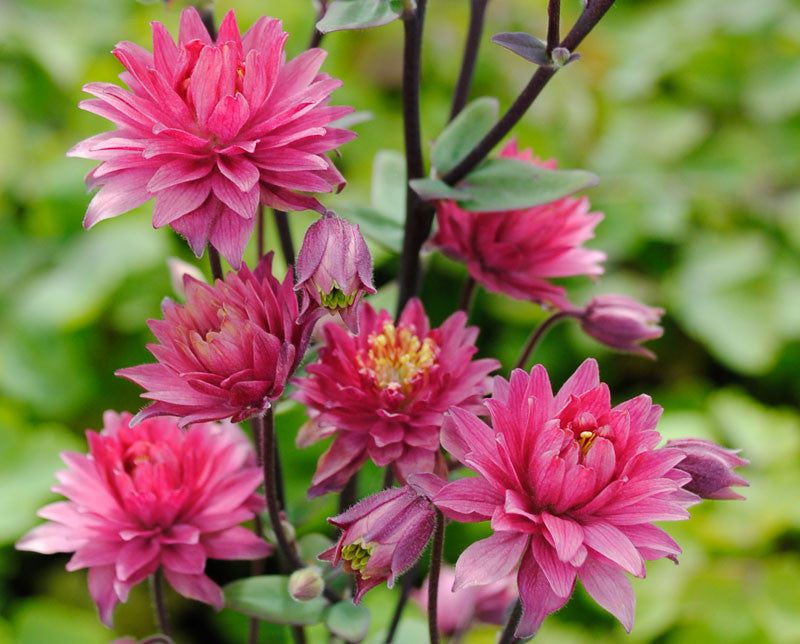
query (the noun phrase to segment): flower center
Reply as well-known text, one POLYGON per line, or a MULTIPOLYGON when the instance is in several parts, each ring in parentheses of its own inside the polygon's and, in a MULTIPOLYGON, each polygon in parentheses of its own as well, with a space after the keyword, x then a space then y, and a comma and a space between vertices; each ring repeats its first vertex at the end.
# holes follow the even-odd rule
POLYGON ((342 549, 342 558, 348 562, 353 571, 363 571, 366 566, 373 551, 376 545, 375 543, 365 544, 360 538, 342 549))
POLYGON ((599 427, 597 420, 594 415, 588 412, 584 412, 573 418, 567 425, 567 428, 572 431, 584 457, 588 453, 598 436, 604 436, 608 431, 607 426, 599 427))
POLYGON ((409 393, 413 385, 420 377, 424 377, 435 363, 437 347, 433 339, 427 338, 423 341, 407 327, 396 328, 392 322, 385 322, 382 333, 370 335, 368 339, 370 347, 365 360, 361 355, 357 358, 361 365, 361 372, 371 376, 379 388, 398 390, 405 394, 409 393))
POLYGON ((320 297, 321 306, 332 312, 345 308, 353 304, 358 291, 355 291, 348 296, 344 291, 339 288, 334 280, 330 292, 325 293, 321 288, 317 287, 320 297))
POLYGON ((123 468, 127 474, 132 475, 141 466, 147 464, 157 465, 166 461, 164 452, 164 448, 145 440, 140 440, 131 444, 125 451, 123 458, 123 468))

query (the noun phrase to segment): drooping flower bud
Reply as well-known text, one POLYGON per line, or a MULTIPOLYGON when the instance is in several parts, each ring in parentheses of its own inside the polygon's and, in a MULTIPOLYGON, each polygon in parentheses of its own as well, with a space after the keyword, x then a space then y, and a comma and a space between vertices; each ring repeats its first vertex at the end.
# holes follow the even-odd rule
POLYGON ((359 602, 366 591, 386 581, 391 589, 396 578, 411 566, 419 557, 433 532, 435 510, 429 499, 447 482, 432 473, 410 475, 408 485, 385 490, 363 500, 342 514, 328 519, 330 523, 342 529, 342 534, 337 544, 319 555, 320 560, 329 561, 335 566, 342 562, 345 571, 355 575, 357 590, 354 601, 359 602))
POLYGON ((738 450, 726 449, 711 441, 697 438, 667 440, 665 447, 678 449, 685 454, 685 458, 674 467, 693 476, 691 481, 682 487, 687 490, 696 494, 705 499, 744 499, 745 497, 733 491, 730 486, 749 486, 748 481, 734 472, 734 468, 741 466, 748 465, 749 461, 737 456, 738 450))
POLYGON ((311 566, 294 571, 290 576, 288 584, 289 593, 293 599, 299 602, 309 601, 319 596, 323 592, 324 584, 319 568, 311 566))
POLYGON ((358 329, 357 308, 363 292, 375 293, 372 277, 372 261, 369 251, 359 228, 329 211, 308 228, 297 258, 297 283, 294 289, 303 291, 303 301, 300 314, 301 320, 312 310, 318 307, 324 308, 332 315, 338 312, 349 329, 355 333, 358 329))
POLYGON ((629 351, 654 359, 656 355, 638 344, 644 341, 657 338, 663 334, 663 329, 657 325, 664 312, 662 309, 647 306, 627 296, 615 294, 608 294, 594 297, 579 316, 583 330, 593 338, 610 347, 623 351, 629 351))

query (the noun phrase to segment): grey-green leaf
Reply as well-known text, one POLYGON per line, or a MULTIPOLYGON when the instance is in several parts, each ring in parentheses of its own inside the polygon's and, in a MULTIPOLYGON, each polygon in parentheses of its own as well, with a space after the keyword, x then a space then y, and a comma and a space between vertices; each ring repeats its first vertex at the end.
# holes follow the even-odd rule
POLYGON ((370 623, 370 611, 365 605, 361 604, 356 605, 349 601, 342 601, 331 606, 326 612, 324 622, 333 635, 341 638, 349 643, 361 642, 367 635, 370 623))
POLYGON ((317 533, 309 533, 300 538, 298 543, 301 556, 303 560, 309 565, 321 565, 317 558, 319 554, 333 545, 333 543, 327 536, 317 533))
POLYGON ((371 186, 371 202, 373 207, 397 222, 402 226, 405 218, 406 200, 406 170, 405 157, 399 152, 391 150, 379 150, 373 160, 371 186))
POLYGON ((319 622, 328 602, 321 597, 305 602, 298 602, 292 599, 288 591, 288 577, 280 575, 265 575, 236 580, 223 588, 226 607, 249 616, 280 624, 309 626, 319 622))
POLYGON ((432 163, 438 174, 445 174, 459 163, 467 154, 485 135, 497 121, 499 114, 499 101, 492 97, 481 97, 467 105, 444 129, 437 139, 433 147, 431 155, 432 163))
POLYGON ((403 224, 392 217, 375 208, 363 206, 345 206, 340 209, 340 214, 351 222, 359 225, 362 234, 379 243, 388 249, 398 253, 402 250, 403 236, 403 224))
POLYGON ((390 23, 399 17, 404 9, 401 0, 334 0, 328 7, 323 18, 317 23, 316 27, 320 32, 325 33, 342 30, 369 28, 390 23))
POLYGON ((584 170, 553 170, 542 168, 520 160, 507 158, 501 158, 487 161, 466 177, 464 181, 457 186, 458 190, 466 192, 469 197, 459 200, 459 206, 465 210, 483 212, 500 211, 526 208, 551 202, 597 184, 599 178, 594 174, 584 170))
POLYGON ((426 200, 439 199, 461 200, 470 198, 471 194, 468 190, 452 187, 439 179, 425 178, 410 181, 411 188, 421 197, 426 200))
POLYGON ((546 51, 546 43, 538 38, 526 32, 500 32, 491 37, 491 41, 513 52, 529 61, 541 66, 551 65, 552 62, 546 51))

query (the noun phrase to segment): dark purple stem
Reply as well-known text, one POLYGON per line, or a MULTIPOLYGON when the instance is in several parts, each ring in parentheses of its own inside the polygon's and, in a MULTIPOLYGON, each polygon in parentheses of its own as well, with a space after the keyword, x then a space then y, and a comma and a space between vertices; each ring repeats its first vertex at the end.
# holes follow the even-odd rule
POLYGON ((549 0, 548 5, 548 19, 547 42, 546 52, 549 56, 558 45, 560 40, 560 0, 549 0))
POLYGON ((515 632, 522 617, 523 612, 521 600, 517 599, 513 609, 499 639, 498 639, 497 644, 513 644, 519 641, 515 636, 515 632))
POLYGON ((449 120, 455 118, 468 102, 481 38, 483 30, 485 14, 488 0, 471 0, 470 22, 464 48, 462 63, 453 98, 449 120))
POLYGON ((286 212, 281 210, 273 209, 274 217, 278 233, 283 256, 287 265, 295 266, 295 256, 290 226, 286 212))
POLYGON ((214 280, 223 279, 223 274, 220 256, 218 251, 209 243, 207 247, 208 256, 213 278, 214 280))
POLYGON ((392 487, 394 483, 394 472, 391 464, 386 466, 382 483, 382 490, 386 490, 392 487))
MULTIPOLYGON (((419 0, 416 10, 404 16, 403 113, 407 180, 424 177, 424 165, 421 142, 420 97, 422 36, 426 6, 426 0, 419 0)), ((417 291, 421 270, 419 259, 419 250, 427 237, 431 227, 433 214, 432 210, 420 208, 421 201, 415 192, 408 185, 407 190, 406 219, 401 262, 397 317, 399 317, 406 303, 417 291)))
POLYGON ((171 632, 165 600, 164 593, 164 580, 162 568, 158 567, 151 577, 151 583, 152 597, 154 606, 159 629, 163 634, 171 637, 171 632))
POLYGON ((416 576, 417 564, 415 563, 412 567, 403 574, 401 582, 401 590, 389 628, 386 635, 385 644, 393 644, 394 637, 411 590, 416 576))
POLYGON ((576 313, 567 311, 560 311, 545 319, 533 332, 530 336, 523 350, 515 364, 513 369, 524 368, 537 345, 551 327, 561 320, 571 317, 576 317, 576 313))
POLYGON ((467 275, 463 284, 461 293, 460 295, 458 309, 467 313, 468 315, 476 292, 477 282, 471 275, 467 275))
POLYGON ((264 209, 264 205, 259 203, 257 214, 256 225, 257 260, 256 265, 264 255, 265 245, 265 237, 264 239, 265 232, 264 209))
POLYGON ((355 472, 350 478, 341 492, 339 500, 339 512, 342 513, 353 505, 354 505, 358 497, 358 472, 355 472))
POLYGON ((213 5, 209 2, 203 7, 198 9, 202 22, 208 31, 212 41, 216 41, 217 34, 213 12, 213 5))
POLYGON ((328 0, 319 0, 319 5, 320 7, 315 20, 315 24, 309 44, 308 48, 311 49, 319 46, 324 36, 316 27, 316 22, 323 18, 327 8, 328 0))
POLYGON ((444 537, 444 517, 440 510, 436 509, 432 548, 431 551, 431 562, 428 583, 428 615, 430 644, 439 644, 438 615, 438 589, 440 572, 442 560, 444 537))

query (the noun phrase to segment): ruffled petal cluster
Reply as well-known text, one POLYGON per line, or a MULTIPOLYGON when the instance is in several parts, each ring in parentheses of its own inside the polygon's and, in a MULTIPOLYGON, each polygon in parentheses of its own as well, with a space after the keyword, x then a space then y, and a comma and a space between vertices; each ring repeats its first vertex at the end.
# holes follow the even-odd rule
POLYGON ((430 500, 445 484, 444 480, 433 474, 419 474, 410 476, 408 485, 388 489, 366 498, 340 515, 327 519, 330 523, 341 529, 342 533, 336 545, 320 554, 318 558, 336 566, 341 562, 345 571, 355 575, 357 588, 354 600, 358 604, 365 592, 387 580, 389 589, 394 585, 395 579, 417 561, 431 536, 435 525, 435 510, 430 500))
POLYGON ((69 499, 43 507, 38 514, 49 521, 32 530, 15 545, 19 549, 43 553, 74 552, 66 568, 70 571, 88 568, 89 590, 104 623, 110 627, 116 603, 126 601, 130 590, 161 567, 168 582, 179 594, 223 608, 222 591, 204 572, 207 559, 252 559, 267 556, 272 548, 250 531, 238 525, 262 509, 263 500, 254 494, 262 479, 254 453, 245 436, 234 424, 198 423, 184 433, 171 419, 153 419, 130 427, 131 414, 106 412, 102 432, 87 431, 90 454, 62 452, 67 469, 56 474, 60 483, 52 488, 69 499))
POLYGON ((152 23, 153 53, 131 42, 120 42, 113 51, 126 70, 120 76, 130 91, 109 83, 89 83, 83 89, 96 97, 82 102, 80 107, 110 120, 118 129, 96 135, 76 145, 68 154, 102 162, 86 176, 87 188, 101 187, 89 205, 84 222, 87 228, 102 220, 122 214, 155 197, 153 224, 156 228, 169 225, 184 236, 199 258, 209 240, 235 268, 239 267, 245 246, 252 232, 259 203, 285 210, 322 209, 317 200, 306 193, 329 192, 344 185, 344 180, 325 153, 354 138, 353 132, 330 126, 331 122, 351 112, 353 108, 328 106, 330 95, 342 82, 318 71, 327 53, 312 48, 286 63, 284 49, 287 36, 278 20, 263 16, 242 36, 232 10, 225 17, 214 42, 193 7, 183 10, 177 46, 161 22, 152 23))
POLYGON ((467 316, 462 312, 453 313, 439 328, 431 329, 420 300, 412 298, 406 306, 396 325, 386 310, 376 313, 367 302, 360 307, 360 334, 353 335, 332 322, 324 326, 325 345, 320 350, 319 359, 305 368, 309 376, 294 380, 298 388, 291 396, 306 406, 311 419, 298 436, 298 445, 302 446, 335 434, 334 442, 320 459, 309 492, 310 497, 342 489, 352 474, 370 457, 379 467, 392 464, 399 481, 414 472, 444 472, 444 463, 439 447, 439 432, 445 411, 455 404, 478 413, 482 410, 481 400, 491 389, 490 372, 500 365, 495 359, 472 360, 478 328, 465 326, 467 316))
POLYGON ((164 320, 149 320, 148 325, 159 342, 147 346, 158 362, 118 370, 116 374, 131 380, 146 389, 142 397, 156 401, 137 414, 136 421, 159 415, 178 416, 181 428, 192 423, 229 418, 238 422, 262 413, 281 395, 288 379, 296 369, 306 350, 316 318, 312 317, 298 324, 298 303, 293 288, 291 267, 281 283, 272 275, 272 252, 263 258, 253 273, 245 264, 237 273, 232 272, 212 286, 187 275, 184 279, 186 302, 180 305, 166 298, 162 306, 164 320))
POLYGON ((487 401, 493 429, 466 410, 454 408, 446 418, 442 431, 442 445, 457 459, 480 475, 451 482, 438 493, 433 501, 448 517, 467 522, 490 520, 494 535, 468 546, 457 561, 454 590, 497 580, 515 570, 524 613, 516 635, 523 638, 534 634, 546 616, 567 603, 578 577, 590 595, 631 630, 636 600, 626 573, 643 578, 646 560, 677 556, 681 552, 674 540, 652 522, 689 518, 686 508, 701 499, 682 487, 692 478, 676 467, 685 454, 676 448, 656 448, 661 438, 655 428, 662 410, 644 394, 612 408, 608 387, 600 382, 596 361, 589 359, 554 396, 545 369, 539 364, 529 374, 516 369, 508 382, 496 377, 492 398, 487 401))
MULTIPOLYGON (((581 244, 594 237, 594 229, 603 218, 601 212, 591 212, 587 197, 566 197, 553 202, 524 209, 499 212, 469 212, 461 209, 455 202, 443 200, 436 203, 438 230, 429 243, 454 260, 465 263, 471 276, 490 291, 506 294, 517 299, 529 300, 562 308, 570 308, 564 288, 551 283, 547 279, 580 275, 596 276, 604 272, 599 263, 606 258, 603 252, 584 248, 581 244)), ((555 161, 542 162, 533 158, 530 148, 519 152, 513 140, 503 148, 499 157, 514 158, 547 168, 555 168, 555 161)))

